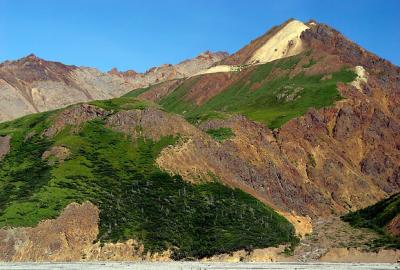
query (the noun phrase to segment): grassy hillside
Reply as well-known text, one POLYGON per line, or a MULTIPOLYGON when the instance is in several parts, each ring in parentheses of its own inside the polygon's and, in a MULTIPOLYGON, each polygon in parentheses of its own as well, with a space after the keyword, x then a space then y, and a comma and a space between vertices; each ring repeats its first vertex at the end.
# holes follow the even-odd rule
MULTIPOLYGON (((196 81, 199 77, 191 78, 187 80, 173 92, 168 96, 163 98, 160 103, 163 107, 170 111, 181 114, 190 120, 195 122, 204 118, 204 115, 215 114, 215 112, 230 113, 230 112, 243 114, 253 120, 264 123, 271 128, 276 128, 293 118, 303 115, 310 108, 319 108, 332 105, 336 101, 341 99, 341 98, 336 86, 338 82, 351 82, 356 76, 351 70, 344 70, 331 74, 326 74, 311 76, 306 76, 302 73, 294 77, 289 77, 288 72, 296 66, 301 59, 301 55, 288 58, 257 66, 254 70, 237 82, 231 85, 222 92, 212 98, 202 105, 198 106, 185 99, 185 95, 196 81), (269 76, 277 71, 279 75, 269 76)), ((310 67, 316 63, 315 60, 311 60, 304 68, 310 67)))
MULTIPOLYGON (((192 257, 200 257, 252 247, 257 248, 272 246, 296 241, 293 226, 285 219, 274 211, 251 196, 237 189, 233 189, 216 182, 193 185, 184 181, 178 176, 173 177, 161 171, 155 164, 155 159, 164 146, 175 144, 176 138, 170 136, 164 137, 157 141, 142 138, 134 139, 105 127, 103 118, 89 121, 79 127, 68 126, 53 138, 49 139, 42 135, 43 131, 52 124, 52 116, 59 112, 49 112, 29 116, 10 122, 0 124, 0 135, 12 135, 11 151, 0 163, 0 227, 34 226, 43 219, 54 218, 71 202, 91 201, 100 208, 100 225, 99 240, 116 242, 132 238, 138 239, 143 242, 147 250, 156 251, 172 248, 176 259, 192 257), (42 157, 43 153, 53 146, 61 146, 69 149, 70 155, 63 163, 54 156, 45 161, 42 157)), ((111 112, 127 109, 143 108, 150 105, 126 97, 119 99, 92 103, 111 112)), ((222 137, 229 136, 228 132, 224 131, 216 136, 222 137)))
POLYGON ((388 198, 381 201, 373 205, 355 212, 350 213, 342 217, 343 220, 350 223, 352 226, 357 227, 369 228, 381 234, 382 238, 379 240, 372 243, 376 246, 385 246, 389 247, 400 248, 400 237, 396 237, 389 234, 386 227, 396 216, 400 214, 400 193, 397 193, 388 198))

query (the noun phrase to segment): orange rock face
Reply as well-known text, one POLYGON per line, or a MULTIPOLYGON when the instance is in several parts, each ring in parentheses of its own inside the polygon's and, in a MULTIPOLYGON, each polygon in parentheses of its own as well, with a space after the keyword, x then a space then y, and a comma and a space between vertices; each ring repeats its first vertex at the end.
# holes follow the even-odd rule
POLYGON ((56 260, 60 261, 81 260, 85 250, 89 249, 93 244, 96 239, 98 232, 98 222, 99 210, 92 204, 86 203, 81 205, 77 204, 70 204, 57 219, 44 221, 33 228, 22 228, 4 229, 0 230, 0 259, 3 261, 37 261, 56 260))
POLYGON ((105 243, 101 244, 97 241, 99 217, 99 209, 91 203, 87 202, 82 204, 73 203, 67 206, 58 218, 51 220, 47 220, 43 221, 33 228, 20 228, 0 229, 0 261, 72 261, 95 260, 119 260, 138 261, 142 260, 153 261, 151 260, 163 261, 170 260, 171 253, 168 251, 152 254, 144 252, 144 247, 135 240, 131 239, 125 242, 117 243, 105 243))

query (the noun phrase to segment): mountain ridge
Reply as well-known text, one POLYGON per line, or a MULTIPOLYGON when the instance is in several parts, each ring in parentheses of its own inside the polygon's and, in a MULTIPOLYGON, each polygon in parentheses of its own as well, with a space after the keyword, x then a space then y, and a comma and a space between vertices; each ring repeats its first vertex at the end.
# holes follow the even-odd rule
MULTIPOLYGON (((0 184, 2 194, 0 202, 0 237, 8 240, 0 243, 0 250, 5 250, 3 260, 18 260, 22 258, 52 260, 103 258, 129 258, 149 260, 154 257, 166 259, 198 259, 246 249, 249 256, 254 248, 274 247, 288 254, 294 254, 293 260, 320 260, 344 243, 347 248, 367 249, 379 236, 371 232, 346 226, 337 217, 369 206, 400 190, 400 68, 360 47, 329 26, 312 21, 305 24, 292 19, 273 29, 232 55, 218 54, 215 58, 209 53, 199 57, 198 61, 207 60, 205 65, 194 69, 191 62, 180 63, 190 71, 186 75, 173 66, 166 65, 146 71, 152 78, 137 89, 129 89, 135 79, 145 75, 114 70, 93 82, 90 69, 81 70, 72 78, 65 75, 62 64, 41 68, 45 63, 30 55, 18 69, 0 70, 0 75, 12 81, 22 77, 21 94, 33 98, 31 83, 50 78, 66 86, 76 83, 92 99, 93 84, 122 97, 84 102, 54 111, 43 112, 0 124, 0 173, 4 180, 0 184), (24 239, 29 226, 44 234, 42 220, 57 224, 63 209, 80 213, 81 209, 89 209, 91 218, 89 241, 81 231, 75 235, 84 258, 77 253, 72 254, 61 238, 50 237, 42 242, 32 236, 24 239), (28 246, 39 246, 26 252, 17 245, 21 240, 28 246), (366 239, 352 242, 353 233, 366 239), (302 49, 292 56, 289 49, 294 47, 302 49), (301 237, 303 245, 296 248, 297 236, 301 237), (45 253, 49 248, 58 255, 52 257, 45 253), (183 218, 181 211, 185 211, 190 218, 183 218), (104 257, 104 252, 110 252, 110 257, 104 257), (150 251, 146 257, 143 250, 150 251)), ((68 225, 55 233, 71 234, 68 225)), ((392 230, 399 224, 397 219, 387 226, 392 230)))
POLYGON ((120 96, 134 89, 167 80, 181 78, 206 67, 223 58, 227 54, 220 52, 214 53, 206 52, 192 59, 186 60, 176 65, 167 65, 153 68, 142 74, 129 71, 125 73, 116 72, 116 70, 104 73, 94 68, 65 65, 59 62, 47 61, 32 54, 15 61, 6 61, 0 64, 0 95, 2 95, 0 111, 0 121, 10 120, 27 114, 61 108, 75 103, 88 101, 96 99, 107 99, 120 96))

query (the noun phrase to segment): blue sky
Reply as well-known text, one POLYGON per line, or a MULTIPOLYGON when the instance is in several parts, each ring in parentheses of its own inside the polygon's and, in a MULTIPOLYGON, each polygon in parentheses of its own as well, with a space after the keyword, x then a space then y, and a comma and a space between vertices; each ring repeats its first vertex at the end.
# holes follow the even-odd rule
POLYGON ((400 39, 399 22, 400 1, 396 0, 341 0, 268 1, 264 0, 181 0, 126 1, 118 0, 34 0, 0 0, 0 61, 17 59, 26 55, 33 53, 45 59, 81 66, 92 66, 104 71, 116 67, 121 70, 133 69, 139 71, 144 71, 150 67, 166 63, 176 63, 195 56, 205 50, 234 52, 272 27, 279 24, 292 17, 300 20, 307 21, 312 18, 332 26, 349 38, 367 49, 400 66, 400 39))

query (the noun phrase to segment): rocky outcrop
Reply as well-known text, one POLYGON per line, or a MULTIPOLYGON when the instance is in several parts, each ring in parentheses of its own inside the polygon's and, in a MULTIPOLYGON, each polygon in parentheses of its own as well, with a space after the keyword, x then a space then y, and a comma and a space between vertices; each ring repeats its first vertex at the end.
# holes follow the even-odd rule
POLYGON ((61 163, 65 161, 71 154, 71 152, 68 148, 61 146, 54 146, 49 149, 42 154, 42 159, 44 160, 48 160, 48 161, 51 166, 54 162, 55 161, 50 158, 54 157, 56 161, 61 163))
POLYGON ((106 122, 106 125, 114 130, 122 132, 129 135, 133 138, 137 138, 142 136, 149 139, 158 140, 162 137, 171 135, 174 136, 180 135, 187 136, 192 136, 198 133, 195 127, 189 124, 183 117, 165 112, 158 109, 150 108, 142 110, 135 110, 119 112, 109 117, 106 122))
POLYGON ((10 149, 10 145, 11 137, 9 136, 0 136, 0 161, 9 153, 10 149))
POLYGON ((186 78, 198 73, 200 71, 208 68, 215 63, 220 61, 229 55, 225 52, 214 52, 207 51, 202 53, 195 58, 183 61, 175 65, 169 64, 165 64, 158 67, 154 67, 148 70, 144 73, 137 73, 133 71, 119 72, 114 69, 109 72, 109 74, 117 75, 126 79, 131 83, 136 84, 136 88, 143 87, 154 84, 160 83, 166 81, 179 79, 186 78))
POLYGON ((102 109, 92 105, 86 104, 81 104, 79 105, 75 105, 62 111, 62 112, 54 116, 53 125, 44 131, 43 135, 47 137, 52 137, 55 135, 67 126, 73 126, 75 130, 82 124, 86 122, 94 119, 99 117, 103 117, 109 114, 109 113, 102 109))
POLYGON ((98 232, 98 227, 97 227, 99 211, 93 204, 87 203, 82 205, 72 204, 67 207, 61 215, 56 220, 47 220, 42 222, 33 228, 22 228, 0 229, 0 261, 41 261, 56 260, 60 261, 81 260, 84 255, 85 250, 90 249, 96 239, 98 232))
POLYGON ((67 206, 58 218, 43 221, 35 227, 0 229, 0 261, 77 261, 92 260, 139 261, 143 260, 150 261, 161 261, 170 260, 171 253, 167 251, 160 253, 146 253, 143 246, 138 241, 131 239, 124 242, 116 243, 101 243, 97 241, 99 217, 99 209, 91 203, 87 202, 82 204, 73 203, 67 206))

